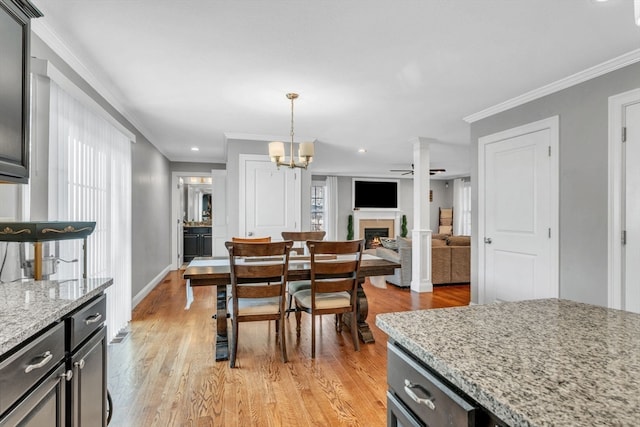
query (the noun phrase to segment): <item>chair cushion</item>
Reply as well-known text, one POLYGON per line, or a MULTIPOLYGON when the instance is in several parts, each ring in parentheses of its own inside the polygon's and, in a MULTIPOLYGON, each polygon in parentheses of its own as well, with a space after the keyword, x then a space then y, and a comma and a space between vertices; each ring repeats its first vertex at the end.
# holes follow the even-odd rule
POLYGON ((446 246, 446 241, 444 240, 436 239, 432 239, 431 244, 432 242, 432 247, 441 246, 446 246))
POLYGON ((288 282, 288 289, 287 291, 289 295, 292 295, 299 291, 306 289, 310 289, 311 285, 311 284, 310 280, 304 280, 302 281, 292 281, 288 282))
MULTIPOLYGON (((350 306, 350 294, 347 292, 338 292, 336 293, 326 293, 316 294, 316 308, 320 309, 337 308, 350 306)), ((302 290, 294 294, 294 298, 299 306, 310 308, 311 306, 311 292, 310 288, 305 290, 302 290)))
MULTIPOLYGON (((238 301, 238 315, 250 315, 271 314, 275 314, 279 313, 280 307, 280 297, 272 297, 270 298, 240 298, 238 301)), ((228 311, 233 318, 233 298, 228 298, 228 311)))

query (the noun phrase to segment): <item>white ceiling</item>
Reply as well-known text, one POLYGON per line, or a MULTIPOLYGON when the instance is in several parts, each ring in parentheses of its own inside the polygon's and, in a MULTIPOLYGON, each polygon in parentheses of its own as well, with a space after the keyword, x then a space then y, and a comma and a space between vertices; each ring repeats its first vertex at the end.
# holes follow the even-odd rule
POLYGON ((469 174, 469 125, 461 118, 639 48, 640 28, 634 25, 632 0, 611 0, 604 4, 591 0, 236 0, 32 0, 46 16, 33 25, 37 34, 56 42, 54 49, 72 64, 81 64, 82 72, 171 161, 225 162, 227 138, 242 135, 265 140, 289 138, 290 106, 285 94, 292 91, 301 94, 295 105, 296 137, 316 138, 316 158, 311 167, 313 173, 369 175, 412 165, 412 137, 434 138, 442 144, 432 153, 432 166, 448 169, 441 178, 469 174), (200 152, 189 151, 191 146, 199 146, 200 152), (356 153, 359 147, 368 150, 365 154, 356 153))

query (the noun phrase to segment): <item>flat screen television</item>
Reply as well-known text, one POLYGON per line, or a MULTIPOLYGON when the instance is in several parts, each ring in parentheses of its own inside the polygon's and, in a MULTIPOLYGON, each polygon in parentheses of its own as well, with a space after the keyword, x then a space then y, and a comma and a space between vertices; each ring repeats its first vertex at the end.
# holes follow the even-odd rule
POLYGON ((377 180, 353 179, 353 191, 354 209, 366 208, 389 209, 398 209, 399 205, 398 194, 399 181, 395 180, 377 180))

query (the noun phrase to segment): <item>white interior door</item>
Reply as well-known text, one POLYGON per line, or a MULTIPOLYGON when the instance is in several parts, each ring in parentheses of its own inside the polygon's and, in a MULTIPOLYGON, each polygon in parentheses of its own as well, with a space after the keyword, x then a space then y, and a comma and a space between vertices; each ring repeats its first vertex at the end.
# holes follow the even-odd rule
POLYGON ((640 118, 640 102, 623 106, 622 117, 623 125, 626 129, 626 136, 623 148, 624 152, 624 198, 623 202, 624 208, 623 228, 625 232, 625 243, 623 247, 623 269, 622 306, 625 310, 640 313, 640 166, 640 118))
POLYGON ((479 200, 480 260, 482 264, 479 290, 480 302, 507 301, 555 297, 559 296, 557 270, 558 266, 557 245, 557 182, 552 155, 557 149, 557 117, 489 136, 480 139, 479 200))
POLYGON ((299 231, 301 222, 301 194, 300 171, 286 167, 277 168, 266 156, 241 156, 241 165, 240 169, 241 177, 240 187, 241 197, 240 219, 241 217, 240 232, 247 237, 260 237, 271 236, 273 240, 282 240, 281 231, 299 231))

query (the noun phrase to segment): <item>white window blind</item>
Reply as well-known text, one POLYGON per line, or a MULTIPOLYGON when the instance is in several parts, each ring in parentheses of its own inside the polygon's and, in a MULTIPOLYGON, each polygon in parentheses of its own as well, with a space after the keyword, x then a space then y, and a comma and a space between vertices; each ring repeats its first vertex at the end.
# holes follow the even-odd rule
MULTIPOLYGON (((51 220, 96 221, 95 231, 88 237, 88 277, 113 277, 113 285, 107 289, 107 332, 110 339, 126 326, 131 317, 131 140, 98 114, 75 99, 51 80, 50 101, 49 171, 49 216, 51 220)), ((60 277, 82 277, 82 263, 60 264, 60 277)), ((81 246, 77 245, 64 249, 67 253, 61 253, 61 258, 82 260, 81 246)))

